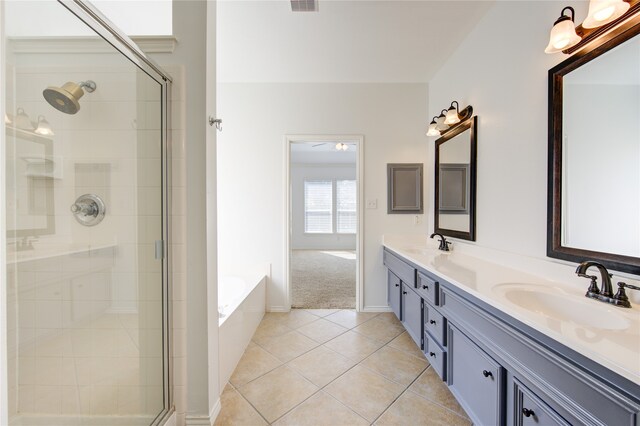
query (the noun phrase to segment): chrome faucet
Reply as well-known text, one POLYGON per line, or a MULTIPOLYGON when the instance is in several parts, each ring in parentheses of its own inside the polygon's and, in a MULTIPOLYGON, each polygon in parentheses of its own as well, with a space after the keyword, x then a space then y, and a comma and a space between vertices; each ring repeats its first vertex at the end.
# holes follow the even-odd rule
POLYGON ((593 261, 586 261, 579 264, 576 270, 576 274, 581 277, 587 278, 591 280, 590 285, 585 295, 587 297, 618 306, 630 308, 631 305, 624 289, 627 288, 636 290, 640 290, 640 287, 627 284, 623 282, 618 282, 618 291, 614 296, 611 279, 612 275, 608 271, 606 267, 600 263, 593 261), (593 266, 600 270, 602 285, 602 290, 599 289, 597 283, 597 276, 587 274, 587 269, 593 266))
POLYGON ((438 233, 434 233, 430 235, 431 240, 432 238, 433 240, 434 236, 439 236, 440 240, 438 249, 444 251, 449 251, 449 246, 451 243, 447 241, 443 234, 438 233))

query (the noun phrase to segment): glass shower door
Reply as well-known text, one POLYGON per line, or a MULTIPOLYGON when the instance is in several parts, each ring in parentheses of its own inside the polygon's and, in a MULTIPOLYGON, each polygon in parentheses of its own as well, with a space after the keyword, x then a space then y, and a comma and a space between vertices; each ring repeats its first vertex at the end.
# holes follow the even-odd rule
POLYGON ((150 425, 167 409, 167 376, 165 246, 166 235, 163 202, 163 114, 166 101, 163 85, 106 42, 58 2, 5 2, 5 43, 7 58, 5 137, 5 165, 7 213, 7 254, 9 417, 11 425, 85 425, 150 425), (56 20, 50 27, 41 25, 43 13, 56 20))

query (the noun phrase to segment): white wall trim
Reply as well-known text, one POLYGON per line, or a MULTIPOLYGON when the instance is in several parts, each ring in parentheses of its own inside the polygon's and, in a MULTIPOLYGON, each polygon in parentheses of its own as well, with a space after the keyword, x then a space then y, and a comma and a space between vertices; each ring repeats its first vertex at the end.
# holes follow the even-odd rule
MULTIPOLYGON (((0 125, 0 263, 3 273, 0 273, 0 379, 0 420, 0 424, 8 424, 8 363, 7 340, 7 298, 6 265, 6 221, 5 216, 6 208, 5 163, 5 126, 4 119, 0 125)), ((5 78, 6 62, 4 47, 5 45, 4 26, 2 24, 0 31, 0 93, 6 93, 6 82, 5 78)), ((0 116, 4 117, 5 107, 5 98, 4 94, 0 100, 0 116)), ((0 23, 4 22, 4 2, 0 2, 0 23)))
MULTIPOLYGON (((285 162, 284 173, 284 225, 284 260, 283 264, 285 287, 286 312, 291 309, 290 263, 289 258, 292 220, 291 222, 291 164, 290 143, 295 142, 319 142, 323 141, 352 142, 357 145, 356 170, 358 195, 357 196, 358 224, 356 243, 357 269, 356 274, 356 311, 363 311, 364 297, 363 293, 364 285, 364 200, 364 135, 300 135, 285 135, 284 142, 284 158, 285 162)), ((276 312, 275 307, 271 307, 269 311, 276 312)))
POLYGON ((376 313, 383 312, 392 312, 392 309, 388 306, 367 306, 362 309, 362 312, 372 312, 376 313))
POLYGON ((221 410, 221 400, 219 397, 211 410, 209 415, 209 419, 212 425, 214 423, 221 410))
POLYGON ((281 306, 271 306, 266 310, 269 312, 289 312, 290 310, 290 305, 289 307, 281 306))
POLYGON ((212 424, 210 417, 208 415, 206 416, 197 415, 191 416, 187 415, 185 419, 185 424, 188 426, 211 426, 212 424))
MULTIPOLYGON (((109 44, 104 42, 103 38, 79 36, 75 37, 63 36, 59 37, 19 37, 11 38, 13 53, 22 54, 53 53, 106 53, 113 54, 113 47, 109 44)), ((141 49, 144 53, 173 53, 177 43, 177 38, 173 36, 132 36, 131 38, 141 49)))

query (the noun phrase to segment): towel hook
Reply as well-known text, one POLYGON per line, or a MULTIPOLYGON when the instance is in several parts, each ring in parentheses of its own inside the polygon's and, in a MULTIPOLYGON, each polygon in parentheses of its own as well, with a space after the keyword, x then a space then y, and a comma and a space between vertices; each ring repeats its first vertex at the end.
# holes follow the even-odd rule
POLYGON ((215 126, 216 129, 221 132, 222 130, 222 119, 218 118, 214 118, 213 116, 209 116, 209 120, 208 121, 210 126, 215 126))

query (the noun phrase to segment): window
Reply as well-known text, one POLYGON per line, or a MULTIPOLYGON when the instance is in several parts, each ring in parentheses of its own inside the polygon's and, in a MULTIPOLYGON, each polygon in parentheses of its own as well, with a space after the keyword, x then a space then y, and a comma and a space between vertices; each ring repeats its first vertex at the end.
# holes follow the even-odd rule
POLYGON ((319 233, 330 234, 334 233, 345 234, 356 234, 357 221, 356 180, 304 180, 304 207, 305 233, 319 233))
POLYGON ((304 181, 305 227, 305 233, 332 233, 333 228, 332 225, 333 183, 330 179, 326 181, 304 181))

